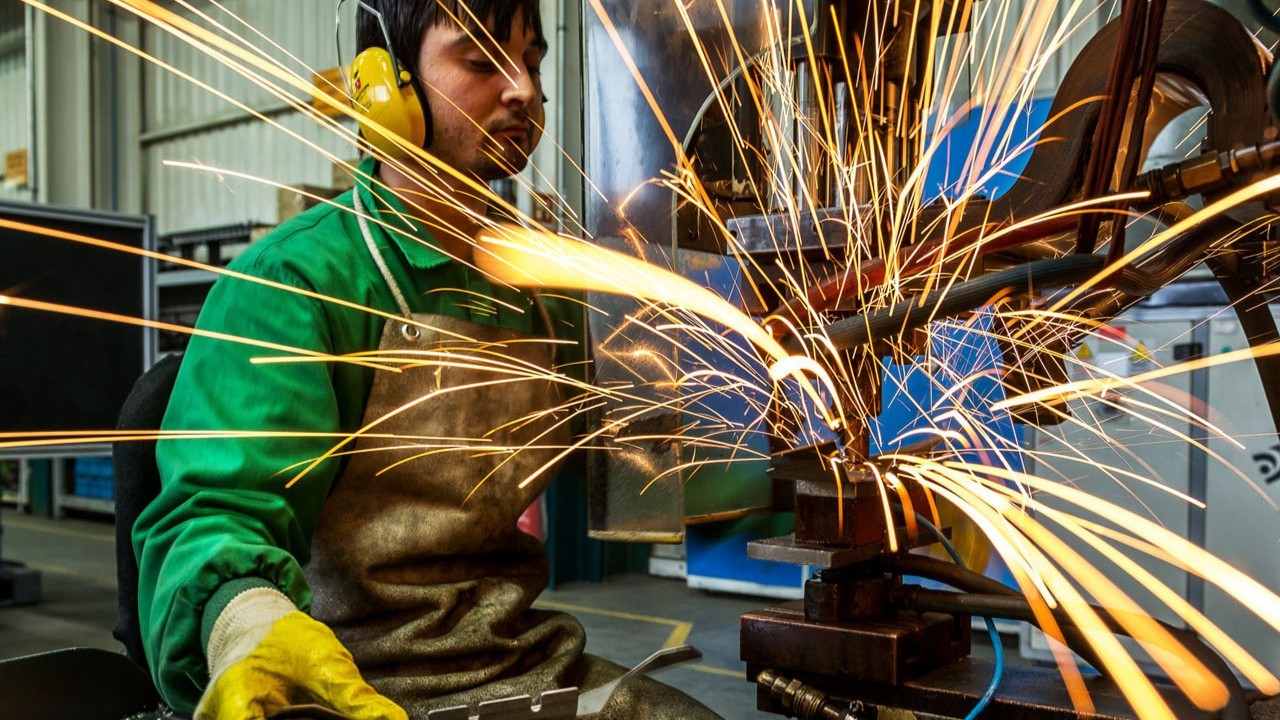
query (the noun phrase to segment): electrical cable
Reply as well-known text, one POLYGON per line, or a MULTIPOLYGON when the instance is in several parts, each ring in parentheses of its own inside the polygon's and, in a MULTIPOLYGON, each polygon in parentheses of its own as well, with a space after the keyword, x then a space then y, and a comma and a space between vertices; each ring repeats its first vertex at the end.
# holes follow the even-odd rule
POLYGON ((905 300, 894 306, 863 315, 849 317, 827 325, 825 334, 836 348, 852 348, 924 325, 934 320, 973 310, 991 302, 997 296, 1007 292, 1034 293, 1047 289, 1064 287, 1086 281, 1104 268, 1105 258, 1099 255, 1074 255, 1031 262, 954 284, 949 288, 905 300))
MULTIPOLYGON (((898 598, 907 607, 920 611, 926 610, 983 615, 990 632, 994 632, 993 616, 1021 620, 1038 624, 1028 601, 1017 591, 967 568, 958 553, 937 527, 916 512, 916 520, 940 541, 954 561, 955 566, 921 555, 901 554, 890 558, 891 567, 899 573, 917 575, 946 583, 966 592, 931 591, 916 586, 898 598)), ((1197 634, 1153 618, 1171 634, 1180 639, 1184 647, 1225 684, 1230 698, 1221 712, 1223 720, 1245 720, 1249 715, 1244 689, 1230 667, 1197 634)), ((1102 667, 1073 620, 1059 609, 1053 613, 1070 648, 1101 672, 1102 667)), ((1129 635, 1127 630, 1107 608, 1090 605, 1112 633, 1129 635)), ((983 699, 993 695, 1003 669, 1003 651, 997 635, 993 635, 993 644, 996 654, 997 674, 983 699)), ((972 710, 966 720, 976 717, 972 710)))
MULTIPOLYGON (((897 599, 906 607, 919 611, 931 611, 985 615, 1025 621, 1038 625, 1036 617, 1028 601, 1020 595, 988 594, 929 590, 917 587, 905 592, 897 599)), ((1196 634, 1158 619, 1152 618, 1176 639, 1227 687, 1229 697, 1227 705, 1221 711, 1223 720, 1243 720, 1249 716, 1244 689, 1228 665, 1196 634)), ((1129 631, 1115 616, 1115 612, 1091 603, 1091 608, 1113 633, 1132 637, 1129 631)), ((1056 621, 1068 639, 1080 632, 1073 619, 1059 609, 1053 611, 1056 621)), ((1073 651, 1079 652, 1073 640, 1070 646, 1073 651)))
MULTIPOLYGON (((1157 59, 1167 0, 1149 0, 1147 20, 1140 64, 1141 74, 1136 78, 1137 86, 1132 107, 1127 148, 1116 192, 1122 194, 1130 191, 1139 168, 1145 125, 1150 110, 1156 72, 1157 59)), ((1109 264, 1118 263, 1123 256, 1125 249, 1126 221, 1122 215, 1113 220, 1112 235, 1107 255, 1109 264)))
MULTIPOLYGON (((1131 58, 1139 53, 1148 20, 1148 0, 1123 0, 1119 24, 1119 35, 1114 48, 1103 99, 1094 133, 1094 143, 1089 153, 1081 193, 1083 198, 1098 198, 1108 192, 1123 132, 1136 70, 1131 58)), ((1093 253, 1101 217, 1092 214, 1081 218, 1075 252, 1082 255, 1093 253)))
MULTIPOLYGON (((890 559, 892 569, 899 574, 917 576, 941 582, 969 594, 1021 598, 1020 592, 982 574, 928 556, 911 554, 900 554, 890 559)), ((1108 675, 1105 666, 1083 634, 1071 624, 1060 625, 1063 642, 1101 675, 1108 675)), ((915 600, 907 596, 908 605, 915 600)))
MULTIPOLYGON (((993 620, 989 616, 983 618, 990 636, 995 657, 995 665, 993 675, 987 689, 978 702, 965 717, 965 720, 973 720, 979 716, 991 702, 1003 677, 1004 665, 1003 645, 993 620)), ((968 569, 958 552, 941 531, 919 513, 915 513, 917 522, 931 532, 940 542, 959 568, 968 569)))

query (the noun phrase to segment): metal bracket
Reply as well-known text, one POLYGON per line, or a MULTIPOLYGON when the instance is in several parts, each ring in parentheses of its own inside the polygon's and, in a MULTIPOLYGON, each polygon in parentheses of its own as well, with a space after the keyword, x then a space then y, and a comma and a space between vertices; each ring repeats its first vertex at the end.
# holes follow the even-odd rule
MULTIPOLYGON (((604 708, 617 688, 629 678, 650 673, 684 662, 701 658, 702 653, 688 644, 657 651, 620 677, 580 696, 576 687, 547 691, 539 694, 536 704, 529 695, 518 696, 483 702, 478 705, 473 713, 471 706, 464 705, 428 711, 427 720, 572 720, 597 714, 604 708)), ((347 720, 346 716, 316 705, 300 705, 286 708, 272 716, 272 720, 283 720, 287 718, 307 718, 311 720, 347 720)))
POLYGON ((692 646, 687 644, 675 647, 665 648, 654 653, 620 677, 612 681, 585 693, 579 698, 580 718, 600 713, 612 696, 617 687, 633 676, 645 675, 681 663, 702 658, 702 653, 692 646))
POLYGON ((470 706, 459 706, 432 711, 427 714, 427 720, 572 720, 578 715, 579 693, 576 687, 541 692, 535 705, 530 696, 525 695, 483 702, 478 705, 477 712, 472 714, 470 706))

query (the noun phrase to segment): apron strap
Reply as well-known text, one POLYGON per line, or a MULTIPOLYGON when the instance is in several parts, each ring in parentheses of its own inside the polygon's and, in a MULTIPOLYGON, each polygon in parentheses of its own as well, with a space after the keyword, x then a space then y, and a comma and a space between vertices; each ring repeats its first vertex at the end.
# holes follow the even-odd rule
POLYGON ((394 279, 385 260, 377 248, 368 224, 363 203, 360 196, 360 191, 358 187, 353 192, 353 205, 360 230, 366 245, 374 261, 386 282, 401 312, 406 319, 412 320, 412 313, 403 294, 394 279))
MULTIPOLYGON (((353 191, 353 206, 361 233, 370 254, 387 284, 403 316, 409 321, 413 322, 413 314, 409 308, 404 295, 394 279, 384 258, 378 250, 369 227, 364 205, 358 188, 353 191)), ((531 293, 534 303, 549 337, 556 339, 557 335, 552 318, 544 303, 541 293, 535 290, 531 293)), ((407 324, 402 330, 410 340, 418 336, 417 328, 407 324)), ((559 355, 558 347, 554 352, 559 355)))

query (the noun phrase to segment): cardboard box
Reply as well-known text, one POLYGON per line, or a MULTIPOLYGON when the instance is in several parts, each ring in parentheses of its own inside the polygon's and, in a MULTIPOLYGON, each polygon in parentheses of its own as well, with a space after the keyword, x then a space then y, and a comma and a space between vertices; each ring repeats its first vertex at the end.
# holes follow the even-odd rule
POLYGON ((354 186, 354 178, 352 170, 350 170, 344 165, 349 165, 353 170, 359 163, 361 159, 353 159, 348 161, 344 164, 340 162, 335 162, 332 167, 332 174, 331 185, 334 190, 340 192, 344 192, 350 189, 354 186))
POLYGON ((23 148, 5 154, 4 160, 3 185, 8 188, 25 188, 29 182, 29 154, 27 149, 23 148))
POLYGON ((341 68, 334 67, 322 71, 313 75, 313 85, 316 91, 312 98, 312 107, 321 114, 328 117, 350 117, 341 107, 350 107, 350 99, 347 94, 346 82, 343 77, 341 68), (331 99, 333 103, 322 101, 321 96, 331 99))
POLYGON ((305 184, 279 188, 277 194, 278 223, 282 223, 308 209, 336 196, 340 193, 332 188, 305 184))

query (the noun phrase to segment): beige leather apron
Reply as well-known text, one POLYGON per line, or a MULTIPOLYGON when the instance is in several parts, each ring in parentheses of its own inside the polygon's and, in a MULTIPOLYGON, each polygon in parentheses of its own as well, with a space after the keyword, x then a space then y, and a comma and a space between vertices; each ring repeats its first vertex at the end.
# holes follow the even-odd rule
MULTIPOLYGON (((550 422, 518 423, 557 404, 555 389, 545 380, 517 380, 490 371, 428 365, 398 373, 377 371, 366 409, 366 425, 421 397, 431 397, 377 425, 371 432, 409 437, 476 438, 444 452, 415 446, 433 441, 362 437, 326 505, 314 536, 307 576, 314 593, 312 615, 330 626, 351 651, 366 678, 387 696, 413 709, 491 683, 497 693, 522 694, 530 685, 553 689, 582 652, 583 630, 570 616, 529 610, 548 580, 548 560, 540 542, 517 529, 518 517, 554 476, 549 471, 523 490, 517 485, 550 459, 569 440, 564 430, 539 438, 550 422), (549 449, 503 450, 533 444, 549 449)), ((400 322, 387 322, 380 347, 383 351, 447 349, 452 359, 485 358, 476 348, 500 349, 509 358, 547 367, 550 353, 546 344, 514 343, 516 332, 439 316, 425 316, 421 322, 477 340, 465 345, 443 334, 423 330, 415 341, 405 336, 400 322)))
MULTIPOLYGON (((410 437, 473 438, 441 453, 411 445, 432 442, 360 436, 348 465, 328 499, 313 538, 312 557, 305 570, 314 595, 311 615, 330 626, 351 652, 365 679, 417 719, 429 710, 574 686, 585 691, 620 676, 626 669, 582 653, 585 632, 572 616, 530 608, 549 580, 548 560, 541 542, 517 529, 517 519, 555 476, 553 468, 522 489, 519 484, 552 459, 570 440, 561 415, 543 414, 561 402, 556 386, 545 377, 517 378, 488 369, 429 364, 399 372, 376 371, 365 414, 365 425, 383 418, 370 432, 410 437), (408 402, 409 409, 391 415, 408 402)), ((379 349, 386 351, 448 351, 452 360, 504 357, 503 365, 548 368, 552 360, 551 344, 519 336, 515 331, 442 316, 413 316, 437 331, 406 332, 406 323, 387 321, 379 349)), ((624 682, 598 718, 717 718, 689 697, 645 677, 624 682)), ((396 296, 400 293, 382 266, 396 296)))

